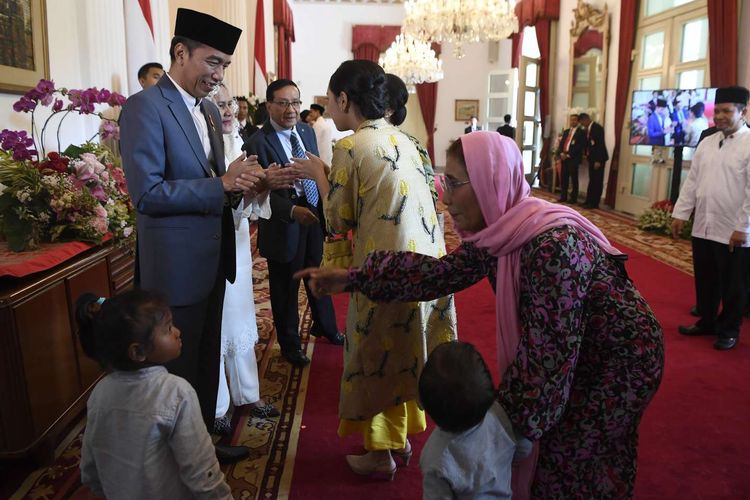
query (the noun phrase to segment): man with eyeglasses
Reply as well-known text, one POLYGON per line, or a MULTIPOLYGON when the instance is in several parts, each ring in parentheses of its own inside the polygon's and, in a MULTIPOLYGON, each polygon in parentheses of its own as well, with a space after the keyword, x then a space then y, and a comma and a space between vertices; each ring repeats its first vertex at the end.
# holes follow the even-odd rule
MULTIPOLYGON (((322 255, 324 231, 322 200, 313 180, 303 179, 296 182, 294 188, 271 191, 270 198, 272 213, 270 219, 259 221, 258 242, 259 253, 268 260, 271 307, 279 344, 284 358, 295 366, 306 366, 310 361, 302 350, 299 333, 298 294, 299 280, 293 279, 293 274, 303 268, 320 265, 322 255)), ((266 95, 269 118, 258 133, 254 134, 245 145, 248 154, 257 155, 261 165, 266 168, 274 164, 285 166, 295 157, 303 157, 307 151, 319 155, 315 135, 311 128, 299 121, 301 104, 299 90, 294 81, 282 79, 273 82, 268 86, 266 95)), ((311 334, 318 337, 323 336, 336 346, 344 343, 344 336, 338 332, 331 297, 315 298, 305 280, 305 287, 312 314, 311 334)))

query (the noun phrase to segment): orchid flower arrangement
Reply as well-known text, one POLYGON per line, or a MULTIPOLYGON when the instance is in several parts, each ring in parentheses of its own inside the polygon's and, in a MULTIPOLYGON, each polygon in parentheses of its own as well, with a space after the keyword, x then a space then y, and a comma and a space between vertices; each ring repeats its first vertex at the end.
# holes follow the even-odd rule
MULTIPOLYGON (((134 239, 135 213, 126 188, 125 177, 118 160, 105 146, 92 142, 94 137, 80 146, 72 145, 60 153, 60 127, 70 113, 101 116, 96 110, 96 104, 123 105, 125 97, 105 89, 90 88, 84 90, 55 88, 53 81, 43 79, 12 106, 16 112, 31 113, 31 136, 25 131, 1 130, 0 135, 0 237, 6 240, 11 250, 20 251, 37 248, 41 243, 63 241, 82 241, 97 244, 109 236, 119 243, 134 239), (44 140, 51 117, 63 112, 57 128, 58 152, 45 152, 44 140), (51 107, 51 112, 38 133, 35 112, 40 106, 51 107)), ((104 120, 109 125, 100 127, 100 136, 118 136, 116 122, 104 120)))

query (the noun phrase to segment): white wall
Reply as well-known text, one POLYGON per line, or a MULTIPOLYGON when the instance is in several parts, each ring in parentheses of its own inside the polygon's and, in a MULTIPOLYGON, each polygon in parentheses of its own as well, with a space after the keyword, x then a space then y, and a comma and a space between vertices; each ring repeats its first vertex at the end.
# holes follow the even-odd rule
MULTIPOLYGON (((405 13, 402 5, 388 4, 360 4, 294 3, 294 9, 296 42, 293 46, 293 77, 300 88, 301 96, 306 108, 316 95, 325 95, 329 78, 341 62, 352 58, 351 46, 352 26, 358 24, 383 25, 400 25, 405 13)), ((446 78, 438 83, 435 142, 436 166, 445 165, 445 150, 452 140, 462 135, 466 124, 454 120, 454 100, 459 99, 480 99, 480 121, 484 122, 487 111, 488 71, 510 68, 510 40, 501 42, 499 61, 493 64, 488 62, 488 47, 486 43, 468 44, 464 47, 466 55, 461 61, 454 58, 451 45, 444 45, 441 57, 446 78)), ((420 138, 421 134, 410 127, 417 127, 411 118, 418 119, 418 112, 410 106, 405 128, 420 138)), ((413 94, 408 103, 418 100, 413 94)))
POLYGON ((750 24, 750 0, 741 0, 740 5, 740 15, 738 35, 738 43, 739 47, 738 54, 738 84, 750 89, 750 32, 747 28, 750 24))

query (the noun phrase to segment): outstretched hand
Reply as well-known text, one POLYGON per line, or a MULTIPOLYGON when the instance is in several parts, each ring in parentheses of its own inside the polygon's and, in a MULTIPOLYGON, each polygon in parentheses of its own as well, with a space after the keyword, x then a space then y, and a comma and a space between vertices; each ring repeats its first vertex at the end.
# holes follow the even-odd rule
POLYGON ((292 158, 288 166, 292 168, 302 177, 318 181, 326 182, 328 173, 330 169, 322 159, 315 155, 307 151, 306 154, 307 158, 292 158))
POLYGON ((294 274, 294 279, 308 279, 308 284, 314 295, 319 298, 326 295, 330 295, 344 292, 348 283, 348 270, 339 268, 316 268, 312 267, 301 270, 294 274))

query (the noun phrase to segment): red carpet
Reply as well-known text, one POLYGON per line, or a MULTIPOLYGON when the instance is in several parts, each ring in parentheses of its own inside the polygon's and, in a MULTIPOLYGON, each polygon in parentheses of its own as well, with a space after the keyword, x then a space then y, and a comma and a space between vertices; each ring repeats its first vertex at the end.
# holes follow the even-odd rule
MULTIPOLYGON (((617 246, 629 254, 628 272, 650 304, 664 328, 667 355, 664 381, 642 422, 636 499, 733 499, 750 497, 750 432, 747 423, 750 412, 750 392, 744 385, 750 377, 750 328, 744 327, 742 344, 730 352, 715 352, 709 338, 685 338, 676 333, 678 323, 688 324, 692 319, 687 313, 694 300, 692 277, 624 246, 617 246)), ((292 499, 349 498, 413 499, 421 497, 421 477, 418 466, 418 454, 430 431, 411 438, 415 454, 409 467, 399 469, 393 482, 386 482, 355 476, 344 462, 344 454, 363 452, 359 435, 341 439, 337 436, 337 406, 342 360, 341 348, 322 342, 316 343, 290 494, 292 499)), ((474 343, 483 354, 497 381, 495 348, 494 299, 489 283, 484 281, 456 295, 460 338, 474 343)), ((345 324, 346 296, 335 298, 340 327, 345 324)))

